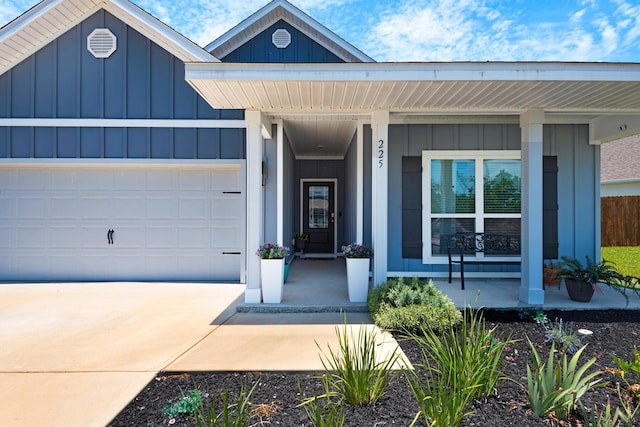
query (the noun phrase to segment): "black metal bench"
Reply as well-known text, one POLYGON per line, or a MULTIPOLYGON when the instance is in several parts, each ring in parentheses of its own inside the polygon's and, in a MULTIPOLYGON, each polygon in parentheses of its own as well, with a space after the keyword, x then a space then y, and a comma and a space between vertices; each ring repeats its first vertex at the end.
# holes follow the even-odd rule
POLYGON ((464 283, 464 264, 481 264, 489 262, 507 264, 520 264, 519 256, 521 255, 520 236, 504 234, 486 233, 455 233, 457 234, 446 235, 449 267, 449 284, 452 280, 453 264, 460 264, 461 289, 465 290, 464 283), (482 253, 483 257, 477 257, 477 253, 482 253), (519 257, 510 261, 509 257, 519 257))

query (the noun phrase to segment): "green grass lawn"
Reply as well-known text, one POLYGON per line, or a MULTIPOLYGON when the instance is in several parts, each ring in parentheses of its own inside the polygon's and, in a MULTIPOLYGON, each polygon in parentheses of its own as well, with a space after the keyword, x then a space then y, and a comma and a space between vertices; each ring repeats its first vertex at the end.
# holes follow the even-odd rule
POLYGON ((602 247, 601 252, 602 258, 606 260, 614 263, 616 269, 622 274, 631 276, 640 277, 640 246, 635 247, 602 247))

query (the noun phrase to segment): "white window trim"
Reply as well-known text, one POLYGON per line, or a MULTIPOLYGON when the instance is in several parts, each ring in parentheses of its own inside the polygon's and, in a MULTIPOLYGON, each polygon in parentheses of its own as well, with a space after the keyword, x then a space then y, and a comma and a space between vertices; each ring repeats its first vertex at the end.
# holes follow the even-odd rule
MULTIPOLYGON (((433 256, 431 242, 431 184, 430 180, 431 174, 431 160, 437 159, 470 160, 475 160, 476 172, 482 169, 482 161, 487 160, 521 160, 521 152, 517 150, 488 150, 484 151, 470 150, 436 150, 422 152, 422 217, 423 231, 422 240, 423 244, 422 253, 422 264, 448 264, 447 256, 433 256)), ((474 218, 476 222, 476 232, 484 232, 484 222, 480 220, 486 216, 475 214, 436 214, 441 218, 474 218)), ((491 218, 521 218, 521 214, 491 214, 491 218)), ((484 206, 484 196, 483 191, 476 191, 476 206, 484 206)), ((476 189, 483 188, 483 173, 475 173, 476 189)), ((513 261, 521 258, 507 257, 491 257, 490 262, 513 261)), ((482 258, 484 254, 479 253, 476 258, 482 258)))

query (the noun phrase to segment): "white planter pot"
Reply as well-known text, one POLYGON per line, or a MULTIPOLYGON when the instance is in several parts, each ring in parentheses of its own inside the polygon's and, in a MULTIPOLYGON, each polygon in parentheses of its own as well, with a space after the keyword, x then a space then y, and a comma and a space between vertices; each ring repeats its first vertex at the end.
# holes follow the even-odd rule
POLYGON ((370 258, 346 258, 347 275, 348 285, 348 293, 350 302, 366 302, 369 288, 369 272, 370 258))
POLYGON ((284 273, 284 259, 261 259, 261 277, 262 297, 263 303, 281 303, 283 295, 284 273))

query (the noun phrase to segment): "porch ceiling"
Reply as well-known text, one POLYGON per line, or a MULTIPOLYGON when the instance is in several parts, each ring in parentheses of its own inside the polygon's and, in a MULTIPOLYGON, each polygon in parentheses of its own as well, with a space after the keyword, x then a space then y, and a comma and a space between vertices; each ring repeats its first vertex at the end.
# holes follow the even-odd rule
POLYGON ((357 63, 335 64, 267 64, 191 63, 186 65, 185 78, 214 108, 235 108, 257 110, 284 119, 289 138, 299 147, 313 147, 335 137, 344 151, 350 142, 359 118, 367 120, 373 110, 389 110, 393 117, 405 116, 417 121, 419 117, 510 116, 515 117, 532 108, 543 109, 547 117, 562 117, 584 123, 602 116, 640 116, 640 64, 604 63, 357 63), (339 117, 344 114, 343 123, 332 122, 327 117, 339 117))

